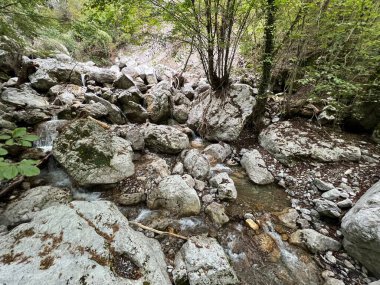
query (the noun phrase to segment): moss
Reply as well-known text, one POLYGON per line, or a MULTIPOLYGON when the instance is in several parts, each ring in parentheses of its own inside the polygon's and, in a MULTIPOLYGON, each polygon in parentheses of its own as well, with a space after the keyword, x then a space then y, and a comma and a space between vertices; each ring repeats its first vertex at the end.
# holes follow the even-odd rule
POLYGON ((78 155, 85 164, 90 164, 94 165, 98 167, 107 166, 109 166, 112 158, 111 156, 108 156, 94 148, 95 147, 84 145, 80 145, 76 150, 78 153, 78 155))

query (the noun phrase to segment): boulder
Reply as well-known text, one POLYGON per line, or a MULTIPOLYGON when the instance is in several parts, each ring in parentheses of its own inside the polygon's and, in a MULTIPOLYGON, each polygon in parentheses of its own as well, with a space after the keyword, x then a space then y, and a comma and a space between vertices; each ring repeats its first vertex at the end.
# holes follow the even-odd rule
POLYGON ((174 127, 163 125, 158 125, 150 124, 146 126, 144 134, 145 142, 146 147, 152 150, 157 152, 171 154, 175 154, 179 153, 190 146, 189 140, 186 134, 174 127))
POLYGON ((313 253, 316 253, 328 251, 328 250, 337 251, 341 248, 341 243, 327 236, 323 235, 312 229, 304 229, 302 230, 298 230, 290 236, 290 243, 307 248, 307 249, 313 253))
POLYGON ((207 178, 210 174, 210 164, 207 158, 198 151, 200 150, 195 149, 191 149, 185 155, 183 163, 185 168, 194 178, 199 179, 203 179, 207 178))
POLYGON ((195 215, 199 214, 201 205, 200 206, 200 201, 196 192, 193 188, 189 187, 185 181, 178 175, 172 175, 166 177, 162 179, 157 188, 155 189, 148 195, 147 202, 148 207, 152 209, 158 209, 162 208, 180 216, 188 216, 195 215))
POLYGON ((220 199, 231 200, 235 200, 237 197, 237 191, 234 183, 227 173, 223 172, 216 175, 212 178, 209 180, 211 186, 217 188, 218 194, 217 194, 220 199))
POLYGON ((330 105, 328 105, 322 109, 322 112, 318 115, 317 119, 319 123, 323 125, 332 124, 336 119, 335 114, 337 113, 337 109, 334 107, 330 105))
POLYGON ((55 205, 68 203, 71 199, 71 194, 69 190, 50 186, 42 186, 33 188, 26 191, 18 198, 10 202, 2 213, 0 217, 0 224, 11 226, 17 225, 31 220, 39 211, 55 205))
POLYGON ((343 245, 347 252, 353 257, 359 261, 378 278, 380 278, 380 180, 370 188, 356 203, 347 213, 342 220, 342 232, 344 236, 344 240, 343 245))
POLYGON ((102 98, 92 93, 86 93, 85 96, 86 101, 89 102, 93 101, 93 102, 102 104, 107 110, 107 114, 106 116, 108 120, 112 123, 117 124, 124 124, 126 121, 124 116, 121 111, 117 106, 102 98))
POLYGON ((318 190, 323 191, 327 191, 331 190, 335 188, 333 184, 326 182, 323 181, 317 178, 315 178, 312 182, 312 183, 318 190))
POLYGON ((206 147, 202 152, 202 153, 208 157, 211 163, 215 162, 219 163, 223 163, 228 156, 231 155, 232 151, 231 147, 228 144, 221 142, 217 144, 212 144, 206 147))
POLYGON ((205 212, 210 218, 212 221, 218 225, 222 225, 228 222, 229 220, 228 216, 226 215, 224 206, 218 203, 214 202, 212 203, 206 207, 205 212))
POLYGON ((32 285, 47 284, 92 284, 96 285, 135 284, 156 284, 171 285, 170 279, 166 271, 166 262, 160 246, 156 240, 145 237, 142 233, 133 230, 124 216, 113 203, 105 201, 88 202, 82 201, 76 201, 66 205, 52 206, 36 214, 30 223, 23 224, 15 228, 7 234, 0 236, 0 284, 28 284, 32 285))
POLYGON ((212 285, 228 285, 239 284, 239 281, 233 269, 229 263, 227 256, 218 242, 213 238, 209 238, 200 236, 193 237, 182 246, 181 250, 177 253, 174 261, 175 267, 173 273, 174 284, 179 285, 185 284, 194 285, 201 285, 205 284, 212 285))
POLYGON ((81 102, 84 100, 84 96, 86 91, 86 88, 84 87, 72 84, 66 84, 62 85, 56 85, 50 88, 49 91, 49 95, 53 97, 54 99, 54 104, 57 105, 72 105, 76 100, 81 102))
POLYGON ((186 123, 186 122, 188 118, 189 111, 189 107, 187 105, 183 104, 181 105, 177 105, 173 106, 173 117, 178 123, 182 124, 186 123))
POLYGON ((2 92, 1 97, 2 101, 6 103, 23 107, 41 108, 45 108, 49 105, 48 101, 43 97, 41 96, 28 85, 24 85, 21 89, 13 88, 7 88, 2 92))
POLYGON ((78 85, 82 85, 81 75, 81 71, 78 65, 73 62, 68 62, 62 61, 52 58, 48 58, 46 59, 34 59, 33 61, 34 65, 38 67, 35 73, 31 74, 29 77, 32 87, 43 92, 48 91, 52 87, 60 83, 72 83, 78 85))
POLYGON ((246 171, 251 181, 257 184, 263 185, 273 183, 274 179, 273 175, 267 170, 266 164, 258 150, 251 150, 244 153, 240 162, 243 167, 246 171))
POLYGON ((259 138, 260 145, 274 155, 277 160, 286 165, 291 165, 300 160, 308 159, 325 162, 348 161, 359 161, 361 157, 361 152, 360 148, 350 143, 345 139, 341 138, 339 134, 335 134, 331 132, 325 134, 320 131, 317 126, 306 123, 301 124, 289 121, 283 121, 271 125, 260 133, 259 138))
POLYGON ((256 103, 253 90, 250 86, 242 84, 232 84, 229 90, 229 94, 225 96, 218 96, 210 92, 205 92, 192 102, 192 104, 187 124, 193 128, 205 138, 212 141, 233 141, 237 139, 240 134, 256 103))
POLYGON ((153 67, 145 65, 140 65, 135 68, 137 72, 139 77, 146 81, 147 84, 150 85, 154 85, 158 83, 158 81, 156 77, 155 69, 153 67))
POLYGON ((149 114, 151 121, 155 123, 163 122, 170 118, 171 114, 170 102, 171 94, 171 86, 169 82, 163 81, 149 90, 149 93, 144 96, 145 101, 146 105, 146 109, 149 114))
POLYGON ((315 208, 318 213, 323 216, 334 218, 338 218, 341 216, 342 212, 340 208, 333 202, 328 200, 322 199, 316 199, 312 201, 315 203, 315 208))
POLYGON ((126 125, 116 126, 112 127, 113 131, 119 136, 131 142, 131 143, 133 150, 143 150, 145 146, 144 136, 144 132, 143 128, 139 125, 135 124, 124 124, 126 125))
POLYGON ((23 110, 18 110, 10 113, 11 117, 11 121, 17 124, 28 125, 34 125, 44 121, 50 120, 52 118, 52 114, 46 109, 40 109, 31 107, 23 110))
POLYGON ((134 174, 134 166, 132 161, 133 153, 130 142, 107 132, 97 123, 89 119, 79 119, 66 126, 65 128, 55 141, 53 147, 53 155, 62 166, 66 169, 68 173, 79 185, 84 186, 100 184, 110 184, 118 182, 134 174))
POLYGON ((129 88, 134 86, 134 83, 132 78, 128 75, 123 73, 119 73, 116 79, 113 83, 113 85, 115 88, 122 89, 129 89, 129 88))

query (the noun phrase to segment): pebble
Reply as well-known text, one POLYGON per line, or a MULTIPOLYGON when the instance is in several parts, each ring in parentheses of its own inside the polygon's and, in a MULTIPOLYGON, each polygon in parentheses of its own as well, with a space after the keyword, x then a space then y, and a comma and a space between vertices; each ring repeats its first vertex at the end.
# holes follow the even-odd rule
POLYGON ((257 223, 251 219, 246 219, 245 221, 247 225, 251 228, 256 231, 257 230, 259 229, 259 225, 257 223))
POLYGON ((204 195, 202 198, 202 201, 205 203, 210 203, 214 200, 213 195, 209 194, 206 194, 208 195, 204 195))
POLYGON ((335 276, 334 272, 328 270, 324 270, 321 275, 322 275, 323 278, 326 279, 330 277, 331 277, 335 276))
POLYGON ((329 251, 325 254, 327 255, 325 256, 328 261, 333 264, 337 263, 336 262, 336 258, 333 256, 331 251, 329 251))
POLYGON ((353 203, 350 199, 346 199, 337 203, 337 206, 341 208, 348 208, 352 207, 353 203))
POLYGON ((324 235, 328 235, 329 233, 327 229, 323 228, 322 227, 319 231, 320 233, 324 235))
POLYGON ((355 269, 355 267, 352 263, 347 260, 344 260, 344 264, 347 268, 351 269, 355 269))
POLYGON ((253 220, 254 219, 254 215, 251 213, 245 213, 244 215, 244 219, 247 220, 248 219, 252 219, 253 220))

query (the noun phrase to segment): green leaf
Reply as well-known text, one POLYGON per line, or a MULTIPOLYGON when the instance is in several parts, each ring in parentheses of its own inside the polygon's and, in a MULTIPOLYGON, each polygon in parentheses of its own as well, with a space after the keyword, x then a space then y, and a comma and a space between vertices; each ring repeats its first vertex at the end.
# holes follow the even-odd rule
POLYGON ((21 137, 27 134, 27 132, 26 128, 17 128, 13 130, 12 135, 15 138, 21 137))
POLYGON ((18 164, 23 165, 34 165, 39 163, 39 161, 37 160, 24 159, 18 164))
POLYGON ((10 180, 17 176, 19 173, 18 168, 14 165, 8 165, 10 166, 0 167, 0 175, 6 179, 10 180))
POLYGON ((40 169, 38 167, 31 165, 20 164, 17 168, 18 168, 18 170, 22 175, 30 177, 31 176, 35 176, 40 174, 40 169))
POLYGON ((8 154, 8 151, 5 149, 0 147, 0 156, 4 156, 4 155, 8 154))
POLYGON ((39 139, 39 136, 35 135, 26 135, 22 137, 22 140, 30 141, 31 142, 35 141, 39 139))
POLYGON ((22 140, 21 143, 22 146, 27 147, 32 147, 32 143, 30 141, 26 141, 22 140))
POLYGON ((1 134, 0 136, 0 140, 7 140, 11 138, 11 136, 9 135, 1 134))
POLYGON ((5 143, 5 145, 9 145, 10 146, 14 145, 14 143, 15 143, 13 139, 8 139, 5 143))

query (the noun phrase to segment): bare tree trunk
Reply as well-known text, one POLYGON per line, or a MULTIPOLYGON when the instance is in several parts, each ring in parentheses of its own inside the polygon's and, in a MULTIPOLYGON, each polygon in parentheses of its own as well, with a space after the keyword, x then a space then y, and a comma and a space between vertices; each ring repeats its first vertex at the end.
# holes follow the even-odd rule
POLYGON ((274 49, 274 35, 275 13, 276 8, 275 5, 275 0, 267 0, 266 14, 267 14, 265 29, 265 36, 264 41, 265 41, 263 58, 262 75, 261 81, 259 86, 258 95, 256 98, 257 102, 253 115, 253 121, 257 132, 259 132, 264 128, 263 119, 265 113, 265 109, 267 102, 267 95, 270 82, 271 78, 272 65, 274 49))

